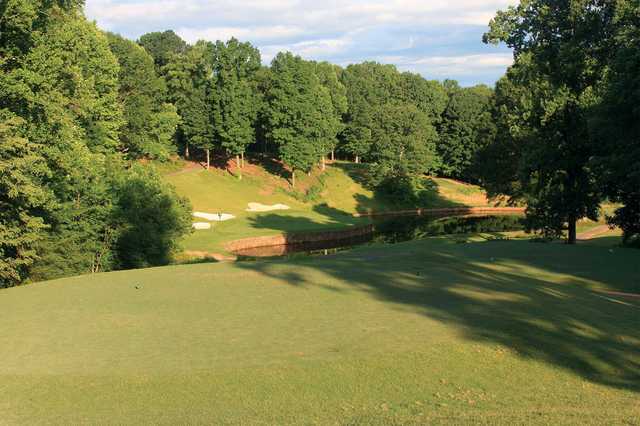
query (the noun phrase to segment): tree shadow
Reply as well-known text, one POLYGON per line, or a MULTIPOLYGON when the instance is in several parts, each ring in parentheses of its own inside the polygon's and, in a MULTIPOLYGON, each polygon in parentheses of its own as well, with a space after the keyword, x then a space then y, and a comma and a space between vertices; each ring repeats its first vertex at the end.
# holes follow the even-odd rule
POLYGON ((473 207, 463 203, 453 201, 441 195, 440 186, 436 181, 431 178, 425 177, 422 181, 423 189, 419 192, 417 201, 418 207, 446 208, 465 207, 473 207))
POLYGON ((340 230, 353 225, 370 223, 367 220, 356 218, 349 213, 329 206, 325 203, 313 206, 312 210, 323 217, 323 221, 317 221, 305 216, 295 216, 289 213, 277 213, 277 212, 257 214, 247 219, 252 228, 274 230, 293 237, 301 232, 312 231, 332 232, 336 230, 340 230))
POLYGON ((290 179, 290 171, 286 169, 282 162, 278 160, 272 155, 252 152, 251 155, 251 160, 259 165, 270 174, 281 177, 285 179, 290 179))
MULTIPOLYGON (((630 291, 640 292, 638 283, 629 284, 629 277, 638 275, 638 270, 631 258, 635 253, 626 254, 617 262, 614 276, 608 259, 600 260, 606 250, 596 248, 549 245, 531 256, 531 242, 493 242, 462 244, 441 241, 427 244, 416 242, 391 246, 375 246, 327 257, 296 260, 291 266, 296 272, 295 287, 322 285, 308 278, 319 274, 304 274, 305 270, 315 270, 333 278, 340 288, 363 291, 384 302, 408 309, 450 325, 460 331, 467 340, 501 344, 521 357, 539 361, 562 368, 593 382, 640 393, 640 304, 614 299, 590 290, 591 286, 601 284, 630 291)), ((284 261, 238 264, 272 278, 288 280, 277 265, 284 261)))
POLYGON ((441 208, 472 207, 465 204, 453 201, 441 195, 439 184, 433 179, 426 177, 422 180, 422 187, 411 200, 408 199, 400 201, 380 188, 372 187, 367 177, 366 164, 346 163, 334 163, 332 166, 340 169, 356 182, 374 193, 373 197, 369 197, 363 194, 354 194, 354 198, 357 204, 356 211, 360 214, 368 214, 374 212, 381 212, 380 206, 394 206, 383 210, 394 211, 408 209, 427 208, 441 208))

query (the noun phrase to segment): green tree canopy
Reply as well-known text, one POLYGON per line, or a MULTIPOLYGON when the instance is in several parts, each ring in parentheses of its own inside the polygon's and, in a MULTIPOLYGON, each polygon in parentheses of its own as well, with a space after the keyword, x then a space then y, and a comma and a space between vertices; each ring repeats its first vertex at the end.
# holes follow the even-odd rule
POLYGON ((408 72, 404 72, 401 76, 402 100, 406 103, 414 104, 420 110, 426 114, 433 125, 437 124, 441 121, 443 112, 447 106, 448 98, 447 92, 442 84, 437 81, 427 80, 418 74, 408 72))
POLYGON ((626 242, 638 245, 640 238, 640 83, 638 77, 640 73, 640 4, 636 1, 618 0, 615 16, 611 23, 613 29, 607 32, 609 39, 604 41, 612 53, 603 83, 598 91, 599 98, 591 117, 591 127, 596 137, 596 159, 595 164, 605 194, 613 201, 624 204, 610 219, 611 223, 620 227, 624 232, 624 238, 626 242))
POLYGON ((115 34, 108 34, 109 42, 111 50, 117 58, 120 66, 119 79, 119 98, 124 110, 124 124, 120 130, 121 149, 132 159, 144 157, 158 159, 165 159, 174 152, 173 137, 179 121, 179 117, 173 105, 164 103, 167 96, 167 91, 164 81, 156 75, 153 60, 149 54, 141 47, 135 43, 115 34))
POLYGON ((438 152, 442 162, 440 173, 445 176, 463 180, 469 182, 476 181, 476 155, 479 150, 491 142, 495 132, 492 113, 493 91, 485 85, 468 88, 455 87, 450 90, 447 103, 438 127, 440 139, 438 146, 438 152))
POLYGON ((343 140, 342 149, 357 159, 367 156, 373 141, 371 136, 373 115, 377 106, 394 101, 402 101, 403 93, 400 74, 393 65, 384 65, 373 62, 366 62, 359 64, 349 65, 342 74, 342 81, 347 90, 348 108, 345 121, 346 127, 342 136, 343 140))
POLYGON ((213 62, 213 120, 215 134, 222 147, 228 154, 236 156, 240 168, 240 156, 244 156, 246 149, 256 138, 256 123, 258 111, 260 107, 260 96, 256 89, 255 76, 261 66, 260 52, 249 43, 241 43, 233 38, 225 43, 219 41, 215 44, 213 62))
POLYGON ((397 195, 401 197, 413 196, 415 188, 409 188, 409 193, 404 189, 398 188, 408 182, 417 182, 420 177, 426 173, 434 171, 439 163, 436 151, 436 145, 438 137, 435 127, 431 125, 429 116, 411 104, 398 104, 388 103, 379 107, 374 114, 372 134, 373 142, 370 154, 371 165, 370 172, 371 178, 370 183, 374 186, 380 186, 386 189, 389 195, 397 195))
POLYGON ((51 196, 41 183, 47 176, 49 172, 43 157, 37 153, 37 146, 21 136, 25 121, 3 109, 0 113, 0 181, 0 288, 17 284, 26 278, 29 268, 37 258, 35 247, 46 226, 39 213, 51 200, 51 196))
POLYGON ((309 172, 321 155, 326 155, 335 128, 332 127, 335 115, 329 90, 321 85, 316 73, 314 64, 288 52, 278 54, 273 60, 271 68, 271 77, 267 99, 268 104, 267 115, 268 136, 278 147, 281 160, 292 169, 293 183, 295 186, 295 170, 309 172))
MULTIPOLYGON (((337 137, 344 129, 343 119, 348 109, 348 102, 346 94, 346 89, 340 80, 340 75, 342 71, 338 66, 325 62, 316 63, 315 72, 319 79, 321 85, 326 88, 330 96, 333 112, 333 118, 327 123, 329 134, 327 140, 327 146, 322 148, 323 153, 332 152, 332 157, 338 142, 337 137)), ((323 156, 323 168, 324 166, 324 154, 323 156)))
POLYGON ((153 32, 142 35, 138 42, 152 57, 157 68, 157 72, 161 72, 162 68, 168 64, 175 55, 181 55, 187 52, 188 47, 187 43, 183 40, 172 30, 168 30, 163 32, 153 32))
POLYGON ((11 52, 10 60, 3 56, 0 62, 4 68, 0 76, 0 133, 3 141, 0 150, 0 181, 2 210, 0 214, 0 280, 3 286, 17 284, 27 279, 46 279, 65 275, 109 270, 116 266, 117 253, 116 242, 122 225, 114 220, 114 208, 118 200, 117 184, 128 167, 117 149, 121 147, 120 132, 124 124, 119 95, 119 65, 104 34, 85 19, 78 8, 79 2, 28 2, 16 0, 2 3, 2 27, 19 35, 2 40, 1 55, 11 52))
POLYGON ((194 146, 207 151, 207 168, 209 164, 209 153, 215 146, 213 123, 212 116, 213 112, 212 89, 212 45, 207 42, 199 42, 183 55, 174 55, 171 60, 163 69, 169 93, 169 99, 176 107, 181 119, 178 131, 178 136, 186 148, 187 157, 189 146, 194 146))
POLYGON ((164 265, 169 263, 179 248, 178 243, 181 237, 191 231, 191 207, 188 200, 177 195, 172 187, 167 185, 158 174, 143 166, 136 165, 119 180, 115 189, 117 199, 114 211, 114 220, 118 224, 117 253, 117 263, 120 268, 128 269, 164 265))
POLYGON ((588 130, 587 113, 594 101, 593 90, 602 77, 602 60, 607 53, 600 41, 610 19, 612 2, 601 0, 527 0, 498 14, 491 22, 489 31, 484 38, 486 42, 503 42, 513 49, 517 66, 531 69, 531 79, 522 79, 511 73, 515 84, 525 86, 532 94, 532 104, 523 106, 530 111, 520 111, 529 115, 527 136, 517 146, 521 160, 517 176, 521 193, 528 206, 527 213, 530 228, 540 230, 548 236, 559 236, 563 228, 568 225, 568 243, 576 243, 576 223, 581 217, 597 218, 600 198, 590 161, 593 147, 588 130))

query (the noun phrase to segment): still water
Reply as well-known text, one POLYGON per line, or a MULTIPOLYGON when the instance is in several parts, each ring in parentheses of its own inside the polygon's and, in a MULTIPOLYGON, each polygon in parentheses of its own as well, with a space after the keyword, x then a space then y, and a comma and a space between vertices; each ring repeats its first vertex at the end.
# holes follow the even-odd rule
POLYGON ((356 237, 298 244, 283 245, 239 250, 234 252, 240 260, 265 257, 276 257, 294 255, 323 255, 331 254, 358 246, 375 243, 392 244, 435 236, 477 233, 486 233, 518 231, 524 229, 521 216, 471 216, 439 218, 420 216, 418 217, 401 217, 375 221, 373 231, 369 234, 356 237))

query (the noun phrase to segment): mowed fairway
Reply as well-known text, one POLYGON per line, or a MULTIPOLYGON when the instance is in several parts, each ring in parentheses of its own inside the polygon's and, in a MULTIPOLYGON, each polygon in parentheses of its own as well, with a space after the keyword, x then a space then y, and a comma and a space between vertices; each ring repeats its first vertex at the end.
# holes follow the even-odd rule
POLYGON ((444 237, 389 246, 366 247, 332 256, 281 261, 189 265, 70 278, 0 291, 0 424, 505 424, 638 424, 640 417, 640 299, 609 297, 603 290, 640 294, 640 252, 586 245, 536 244, 522 241, 457 244, 444 237))

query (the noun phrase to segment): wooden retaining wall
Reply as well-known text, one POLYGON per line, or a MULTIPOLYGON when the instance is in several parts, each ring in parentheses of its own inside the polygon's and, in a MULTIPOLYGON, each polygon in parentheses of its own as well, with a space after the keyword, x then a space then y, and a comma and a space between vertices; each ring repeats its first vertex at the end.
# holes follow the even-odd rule
POLYGON ((248 238, 232 241, 224 245, 225 249, 231 252, 250 249, 286 245, 300 244, 353 238, 368 235, 374 232, 374 224, 364 226, 348 228, 342 230, 302 233, 281 234, 279 235, 248 238))
MULTIPOLYGON (((344 229, 340 230, 302 233, 288 233, 270 236, 248 238, 232 241, 225 244, 225 249, 231 252, 257 248, 299 244, 346 239, 368 235, 374 232, 374 224, 344 229)), ((439 217, 477 215, 516 215, 524 213, 524 208, 514 207, 467 207, 461 208, 419 209, 385 212, 356 213, 353 217, 372 217, 427 216, 439 217)))

